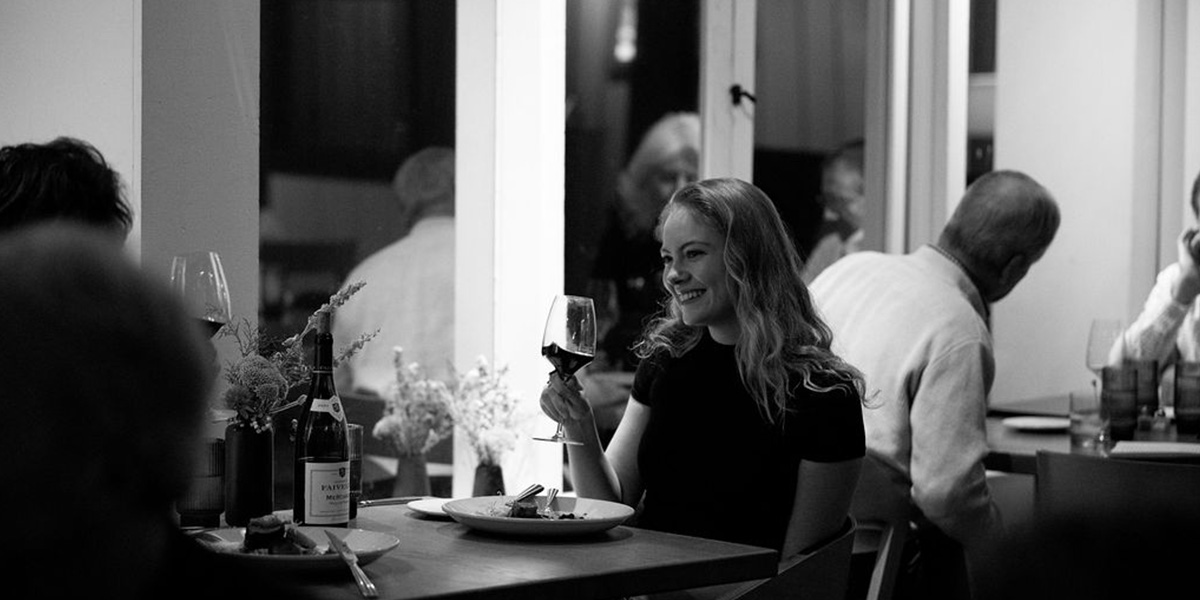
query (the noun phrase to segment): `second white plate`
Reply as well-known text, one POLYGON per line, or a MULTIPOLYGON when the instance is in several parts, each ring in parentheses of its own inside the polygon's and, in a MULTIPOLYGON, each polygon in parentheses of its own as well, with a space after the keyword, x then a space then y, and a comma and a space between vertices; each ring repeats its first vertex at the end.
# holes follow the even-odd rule
POLYGON ((452 518, 442 509, 443 505, 451 500, 446 498, 427 498, 410 502, 406 506, 412 511, 426 517, 444 519, 452 518))
POLYGON ((1001 423, 1007 427, 1023 431, 1036 431, 1040 432, 1049 431, 1064 431, 1068 429, 1071 422, 1068 417, 1024 416, 1004 418, 1001 423))

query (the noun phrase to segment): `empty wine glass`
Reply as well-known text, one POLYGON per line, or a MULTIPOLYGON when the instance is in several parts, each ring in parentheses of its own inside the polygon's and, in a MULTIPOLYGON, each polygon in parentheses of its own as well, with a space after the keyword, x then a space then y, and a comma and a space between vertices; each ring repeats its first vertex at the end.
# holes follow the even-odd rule
MULTIPOLYGON (((554 367, 558 377, 565 380, 573 376, 575 372, 592 361, 595 355, 596 339, 596 320, 593 302, 591 298, 569 295, 557 295, 554 300, 549 312, 544 331, 541 352, 554 367)), ((536 437, 536 440, 576 445, 581 443, 567 440, 560 422, 554 435, 548 438, 536 437)))
POLYGON ((189 316, 193 318, 210 338, 229 322, 232 314, 230 298, 226 279, 220 259, 216 252, 201 251, 177 255, 172 260, 170 284, 182 300, 189 316))

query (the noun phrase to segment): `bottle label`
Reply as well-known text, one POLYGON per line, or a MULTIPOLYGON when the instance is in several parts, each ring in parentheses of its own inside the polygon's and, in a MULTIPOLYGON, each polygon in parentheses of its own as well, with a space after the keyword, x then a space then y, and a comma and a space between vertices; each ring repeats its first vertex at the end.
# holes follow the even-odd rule
POLYGON ((314 399, 311 408, 311 412, 322 412, 330 414, 339 422, 343 421, 345 417, 339 397, 335 395, 330 398, 324 399, 314 399))
POLYGON ((349 519, 349 461, 317 463, 313 462, 305 463, 305 495, 303 523, 317 525, 346 523, 349 519))

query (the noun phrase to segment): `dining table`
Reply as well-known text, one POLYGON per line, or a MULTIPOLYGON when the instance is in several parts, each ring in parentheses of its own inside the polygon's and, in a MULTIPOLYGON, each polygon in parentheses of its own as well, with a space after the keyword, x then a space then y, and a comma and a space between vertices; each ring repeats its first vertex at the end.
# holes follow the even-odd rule
MULTIPOLYGON (((986 429, 989 452, 984 461, 985 467, 991 471, 1032 475, 1036 474, 1036 456, 1038 451, 1072 452, 1068 427, 1028 428, 1013 426, 1013 417, 1047 417, 1065 420, 1069 418, 1069 393, 1051 394, 1015 401, 993 404, 989 408, 986 420, 986 429)), ((1172 424, 1164 431, 1135 431, 1132 443, 1119 443, 1110 452, 1110 456, 1133 459, 1143 459, 1186 462, 1200 462, 1200 436, 1178 434, 1172 424)))
MULTIPOLYGON (((406 505, 363 506, 349 527, 391 534, 400 540, 399 545, 362 567, 377 588, 380 599, 496 599, 505 598, 540 599, 616 599, 629 596, 768 578, 776 575, 779 559, 777 550, 618 525, 601 532, 574 537, 550 537, 498 535, 476 530, 452 520, 438 519, 409 509, 406 505)), ((304 584, 322 598, 349 599, 362 598, 348 568, 341 572, 315 574, 304 584)))

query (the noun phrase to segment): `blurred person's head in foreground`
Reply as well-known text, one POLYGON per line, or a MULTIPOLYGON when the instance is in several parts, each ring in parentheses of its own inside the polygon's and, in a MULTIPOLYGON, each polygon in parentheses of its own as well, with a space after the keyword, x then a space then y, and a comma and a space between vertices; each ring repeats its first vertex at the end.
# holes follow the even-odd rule
POLYGON ((392 189, 400 204, 406 231, 423 218, 435 216, 455 216, 455 158, 453 150, 445 147, 431 146, 414 153, 399 167, 393 179, 392 189))
POLYGON ((651 233, 660 211, 676 190, 698 179, 700 144, 700 119, 696 113, 678 112, 668 114, 658 120, 645 133, 618 181, 618 192, 623 219, 628 233, 651 233))
POLYGON ((1003 298, 1024 278, 1030 267, 1040 259, 1052 241, 1060 223, 1060 212, 1050 192, 1029 176, 1016 171, 995 171, 983 175, 969 186, 949 221, 943 229, 937 245, 961 264, 977 287, 986 302, 995 302, 1003 298))
POLYGON ((133 222, 133 213, 124 196, 120 178, 96 148, 84 141, 67 137, 60 137, 43 144, 27 143, 0 148, 0 234, 31 224, 47 221, 69 221, 82 223, 110 231, 123 240, 128 234, 133 222))
POLYGON ((173 503, 186 489, 203 425, 211 379, 204 365, 200 338, 167 286, 145 276, 104 232, 75 224, 54 223, 23 228, 0 238, 0 340, 0 378, 3 382, 4 419, 0 419, 0 454, 9 457, 8 478, 19 487, 4 495, 3 512, 10 516, 2 559, 12 570, 17 590, 36 589, 47 565, 69 564, 69 575, 45 592, 87 589, 90 598, 128 591, 134 598, 161 560, 171 534, 173 503))

